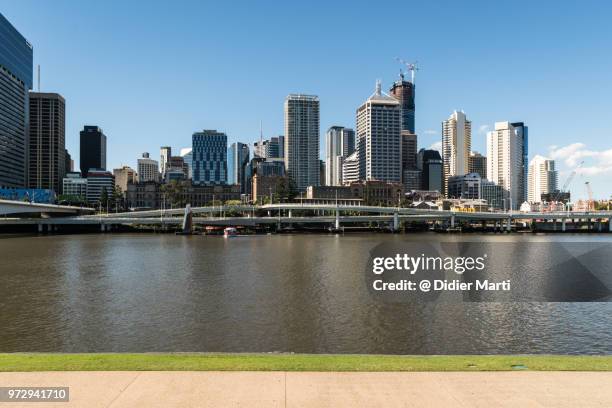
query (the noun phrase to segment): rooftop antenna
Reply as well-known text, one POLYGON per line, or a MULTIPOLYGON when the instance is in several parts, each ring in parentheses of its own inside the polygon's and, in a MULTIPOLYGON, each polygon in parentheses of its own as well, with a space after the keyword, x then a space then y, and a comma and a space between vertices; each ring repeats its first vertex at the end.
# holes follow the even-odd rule
POLYGON ((406 66, 409 71, 411 71, 411 81, 414 85, 415 81, 415 72, 419 70, 418 65, 418 61, 416 61, 412 63, 407 62, 404 60, 400 58, 396 57, 395 59, 400 63, 406 66))
POLYGON ((37 67, 38 80, 37 84, 38 88, 38 92, 40 93, 40 63, 37 67))
POLYGON ((377 95, 381 95, 382 91, 382 87, 381 80, 379 79, 377 79, 376 82, 375 94, 377 95))

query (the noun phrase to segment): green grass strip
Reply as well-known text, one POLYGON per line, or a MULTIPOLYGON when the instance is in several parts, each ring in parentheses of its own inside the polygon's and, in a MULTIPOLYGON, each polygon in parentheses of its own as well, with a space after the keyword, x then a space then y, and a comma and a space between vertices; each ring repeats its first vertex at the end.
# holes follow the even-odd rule
POLYGON ((473 355, 425 356, 365 355, 270 354, 219 354, 197 353, 148 353, 68 354, 9 353, 0 355, 0 371, 8 372, 49 371, 295 371, 505 371, 520 370, 543 371, 612 371, 612 356, 512 355, 479 356, 473 355))

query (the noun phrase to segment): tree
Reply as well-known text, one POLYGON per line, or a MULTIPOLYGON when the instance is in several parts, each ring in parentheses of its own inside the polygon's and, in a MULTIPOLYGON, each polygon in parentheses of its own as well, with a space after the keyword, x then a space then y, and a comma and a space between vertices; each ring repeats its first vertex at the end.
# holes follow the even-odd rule
POLYGON ((117 185, 114 185, 113 188, 111 196, 112 196, 112 200, 114 207, 115 210, 118 210, 119 208, 123 209, 123 200, 124 196, 121 187, 117 185))
POLYGON ((100 198, 101 205, 105 207, 107 207, 109 202, 109 195, 107 190, 105 186, 104 188, 103 186, 100 198))
POLYGON ((276 183, 275 189, 276 193, 274 194, 276 201, 290 201, 294 199, 298 194, 297 188, 295 182, 289 178, 284 177, 278 179, 276 183))
POLYGON ((171 180, 170 182, 162 185, 161 188, 162 193, 164 193, 167 201, 172 207, 184 207, 186 203, 184 197, 184 183, 176 180, 171 180))

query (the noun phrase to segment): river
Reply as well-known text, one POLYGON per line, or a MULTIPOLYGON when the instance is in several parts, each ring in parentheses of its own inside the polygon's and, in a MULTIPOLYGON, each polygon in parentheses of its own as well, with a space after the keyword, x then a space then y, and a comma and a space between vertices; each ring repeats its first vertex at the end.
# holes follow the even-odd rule
MULTIPOLYGON (((233 238, 144 234, 100 234, 0 237, 0 352, 270 352, 412 354, 456 354, 537 353, 592 354, 612 353, 612 302, 549 303, 545 302, 422 303, 410 304, 382 302, 369 292, 364 277, 364 268, 372 248, 384 243, 405 243, 467 238, 487 242, 514 243, 568 241, 612 243, 612 235, 446 235, 431 233, 408 234, 286 235, 269 235, 233 238)), ((601 268, 609 268, 611 255, 601 263, 601 268)), ((539 262, 537 257, 522 262, 539 262)))

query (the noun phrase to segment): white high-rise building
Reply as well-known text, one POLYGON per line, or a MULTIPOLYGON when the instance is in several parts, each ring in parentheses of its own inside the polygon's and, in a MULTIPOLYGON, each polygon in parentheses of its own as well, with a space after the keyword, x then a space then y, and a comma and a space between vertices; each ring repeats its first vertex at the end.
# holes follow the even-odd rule
POLYGON ((145 182, 152 181, 159 182, 159 169, 158 162, 150 158, 148 153, 144 152, 141 159, 140 157, 137 162, 138 170, 138 177, 140 182, 145 182))
POLYGON ((351 129, 346 128, 339 126, 331 126, 326 133, 326 150, 325 173, 325 185, 330 186, 339 186, 343 184, 342 175, 342 169, 345 159, 355 151, 355 132, 351 129))
POLYGON ((508 122, 495 122, 495 130, 487 133, 487 178, 491 181, 503 187, 508 193, 508 197, 511 202, 506 204, 506 208, 519 208, 523 201, 522 193, 525 189, 522 185, 523 175, 523 138, 518 136, 515 127, 508 122))
POLYGON ((359 162, 360 179, 368 181, 373 180, 400 183, 402 179, 401 141, 401 120, 402 110, 399 100, 381 92, 381 82, 377 81, 375 91, 357 110, 357 127, 356 131, 357 155, 359 162))
POLYGON ((159 161, 161 174, 162 179, 165 179, 165 175, 167 170, 168 164, 172 155, 171 148, 170 146, 162 146, 160 149, 160 163, 159 161))
POLYGON ((464 175, 469 173, 469 156, 471 149, 471 121, 467 120, 465 113, 462 111, 454 111, 448 119, 442 122, 442 145, 444 194, 448 195, 448 179, 451 177, 464 175))
POLYGON ((320 134, 319 98, 317 96, 297 94, 291 94, 286 97, 284 107, 285 125, 284 158, 287 175, 294 181, 298 190, 305 191, 308 186, 318 186, 320 182, 319 138, 320 134))
POLYGON ((554 192, 557 188, 557 173, 554 160, 550 160, 540 155, 536 155, 529 164, 528 179, 528 201, 531 203, 541 203, 541 195, 554 192))

